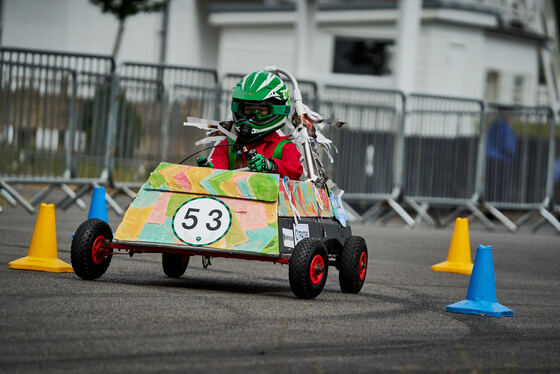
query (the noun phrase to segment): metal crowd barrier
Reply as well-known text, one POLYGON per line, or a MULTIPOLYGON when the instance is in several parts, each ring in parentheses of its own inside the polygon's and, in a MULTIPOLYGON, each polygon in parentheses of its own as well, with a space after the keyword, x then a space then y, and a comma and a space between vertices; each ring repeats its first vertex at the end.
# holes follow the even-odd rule
POLYGON ((47 67, 68 69, 74 72, 76 76, 76 92, 74 105, 75 109, 76 141, 73 157, 72 178, 98 178, 104 169, 108 167, 105 163, 105 144, 107 136, 107 117, 110 100, 110 87, 115 64, 111 56, 73 53, 17 48, 0 48, 0 61, 23 63, 47 67))
MULTIPOLYGON (((101 172, 108 167, 103 156, 107 122, 104 118, 110 98, 99 88, 110 82, 114 63, 111 57, 96 55, 58 52, 18 48, 0 48, 2 100, 1 124, 3 148, 7 153, 0 163, 0 193, 13 205, 19 203, 32 213, 36 205, 56 188, 61 188, 67 197, 56 204, 64 209, 75 203, 83 209, 87 206, 79 197, 94 185, 106 183, 101 172), (46 185, 43 189, 28 201, 11 184, 27 184, 46 185), (83 185, 80 191, 73 191, 67 184, 83 185)), ((118 206, 109 198, 110 205, 118 210, 118 206)))
POLYGON ((535 211, 539 211, 543 218, 560 231, 560 224, 549 210, 552 206, 555 160, 554 139, 556 135, 555 124, 552 111, 547 107, 506 107, 490 103, 487 109, 484 163, 485 167, 484 207, 512 231, 529 220, 535 211), (528 211, 514 222, 505 216, 499 209, 528 211))
MULTIPOLYGON (((338 150, 337 161, 330 170, 330 174, 345 191, 344 197, 345 201, 363 201, 376 203, 360 217, 361 221, 376 219, 389 209, 398 215, 411 227, 415 222, 398 203, 401 194, 402 180, 402 157, 403 153, 402 132, 402 115, 405 103, 405 98, 401 91, 364 89, 331 85, 327 85, 322 96, 321 113, 325 116, 342 120, 350 124, 344 128, 327 131, 326 135, 331 138, 338 150)), ((359 216, 356 212, 352 210, 353 216, 359 216)))
POLYGON ((74 70, 79 73, 100 73, 107 74, 115 71, 115 63, 111 56, 104 55, 51 51, 36 49, 21 48, 9 47, 0 47, 0 60, 5 61, 22 63, 70 69, 74 70))
POLYGON ((69 177, 70 173, 75 132, 75 117, 76 75, 74 71, 62 68, 55 68, 22 63, 0 61, 2 82, 1 86, 0 103, 2 121, 0 126, 2 149, 2 157, 0 163, 0 186, 10 195, 30 212, 34 211, 33 204, 24 199, 9 183, 59 179, 69 177))
POLYGON ((119 188, 138 187, 146 180, 150 173, 161 161, 180 162, 188 154, 198 149, 193 145, 199 136, 196 130, 182 125, 187 116, 206 118, 212 118, 216 107, 216 98, 217 76, 214 70, 193 68, 171 65, 125 62, 118 69, 119 82, 118 86, 119 106, 118 113, 116 117, 114 141, 111 145, 114 155, 113 174, 114 182, 119 188))
MULTIPOLYGON (((367 89, 330 85, 324 86, 320 102, 316 82, 301 80, 300 85, 305 103, 328 118, 334 118, 350 123, 341 129, 329 128, 325 130, 338 149, 337 162, 327 166, 330 174, 346 192, 344 196, 347 202, 365 201, 373 205, 361 216, 346 204, 351 214, 364 222, 397 213, 410 227, 424 220, 431 224, 448 224, 465 209, 490 228, 495 226, 481 210, 481 206, 513 232, 538 212, 543 218, 532 227, 535 231, 547 222, 560 231, 560 224, 556 215, 560 214, 560 151, 554 147, 559 136, 550 108, 528 107, 503 108, 476 100, 415 94, 406 97, 399 91, 367 89), (428 209, 438 206, 455 208, 441 221, 428 209), (503 213, 514 210, 527 212, 514 222, 503 213), (406 202, 417 213, 415 221, 403 207, 406 202)), ((139 187, 159 161, 177 162, 200 148, 193 145, 201 135, 197 129, 181 126, 187 116, 221 120, 229 118, 231 91, 242 74, 227 74, 219 81, 215 70, 179 66, 126 62, 117 69, 109 56, 78 54, 14 48, 0 48, 0 143, 3 147, 0 162, 0 194, 12 205, 19 203, 29 211, 55 188, 61 188, 67 196, 56 205, 65 209, 74 203, 86 209, 81 197, 99 183, 117 187, 112 195, 105 196, 111 208, 120 214, 122 210, 111 197, 122 192, 134 198, 133 187, 139 187), (40 184, 46 186, 28 201, 12 186, 22 183, 40 184), (75 191, 67 185, 78 185, 75 191)))
POLYGON ((75 99, 77 91, 76 72, 69 69, 48 67, 29 64, 0 61, 2 88, 0 93, 2 120, 2 158, 0 162, 0 175, 20 176, 24 178, 45 177, 61 177, 66 174, 70 174, 73 138, 75 134, 75 99))
POLYGON ((417 224, 423 219, 434 226, 436 223, 428 211, 431 206, 450 206, 456 208, 440 224, 446 225, 464 210, 469 210, 489 228, 494 226, 477 207, 481 185, 481 167, 480 163, 481 143, 481 125, 483 121, 483 102, 475 100, 429 95, 413 94, 408 96, 406 104, 406 117, 404 129, 405 146, 404 177, 404 192, 405 200, 417 213, 417 224))

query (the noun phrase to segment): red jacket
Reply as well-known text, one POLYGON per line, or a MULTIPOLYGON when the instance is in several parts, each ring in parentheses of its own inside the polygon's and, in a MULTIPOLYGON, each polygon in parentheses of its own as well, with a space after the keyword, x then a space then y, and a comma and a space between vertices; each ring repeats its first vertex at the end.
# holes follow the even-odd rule
MULTIPOLYGON (((271 158, 276 146, 284 139, 288 139, 288 137, 281 137, 275 132, 266 135, 262 138, 252 143, 246 144, 247 150, 256 149, 257 153, 274 160, 278 168, 278 172, 282 178, 287 176, 291 179, 295 180, 299 179, 303 172, 303 168, 300 162, 300 154, 296 146, 292 143, 286 143, 282 149, 282 159, 271 158)), ((215 148, 209 159, 217 169, 229 169, 229 158, 228 154, 230 147, 222 146, 215 148)), ((228 140, 226 139, 218 145, 224 145, 228 144, 228 140)), ((241 154, 244 160, 244 166, 247 166, 245 155, 241 154)))

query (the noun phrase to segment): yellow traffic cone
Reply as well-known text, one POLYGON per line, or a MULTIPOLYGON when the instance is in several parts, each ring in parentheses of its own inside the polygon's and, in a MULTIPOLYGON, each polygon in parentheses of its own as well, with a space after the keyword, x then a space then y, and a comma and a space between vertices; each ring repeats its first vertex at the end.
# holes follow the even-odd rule
POLYGON ((454 230, 450 244, 447 259, 446 261, 431 266, 432 271, 458 273, 470 275, 472 273, 473 265, 471 258, 470 243, 468 227, 468 218, 457 218, 455 224, 454 230))
POLYGON ((53 204, 46 204, 42 203, 39 212, 31 242, 27 256, 8 263, 9 268, 16 269, 33 270, 51 272, 73 272, 72 266, 58 259, 57 250, 55 212, 55 208, 53 204))

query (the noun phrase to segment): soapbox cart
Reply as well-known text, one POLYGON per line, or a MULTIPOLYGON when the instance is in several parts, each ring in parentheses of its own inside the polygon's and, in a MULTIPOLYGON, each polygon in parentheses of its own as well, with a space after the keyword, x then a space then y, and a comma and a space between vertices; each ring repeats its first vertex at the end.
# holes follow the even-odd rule
MULTIPOLYGON (((79 226, 72 241, 71 259, 75 274, 84 279, 96 279, 105 273, 114 253, 133 254, 144 252, 162 253, 163 272, 171 278, 181 277, 186 270, 191 256, 201 256, 207 260, 213 257, 221 257, 289 264, 289 283, 292 291, 299 298, 311 299, 319 295, 324 288, 330 264, 339 270, 339 284, 343 292, 358 293, 363 285, 367 274, 368 252, 364 238, 352 235, 350 227, 346 224, 344 212, 336 185, 328 182, 326 176, 315 174, 316 163, 309 162, 310 151, 305 147, 308 181, 281 180, 278 174, 255 173, 241 170, 223 170, 168 163, 161 163, 151 174, 126 211, 122 221, 114 233, 107 223, 98 219, 89 219, 79 226)), ((307 123, 300 105, 298 112, 303 123, 307 123)), ((299 100, 296 92, 296 109, 299 100)))

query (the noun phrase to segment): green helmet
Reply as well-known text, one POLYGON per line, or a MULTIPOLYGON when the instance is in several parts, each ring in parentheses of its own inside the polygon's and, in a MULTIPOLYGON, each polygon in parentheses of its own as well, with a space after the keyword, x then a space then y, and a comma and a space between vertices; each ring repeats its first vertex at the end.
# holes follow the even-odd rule
POLYGON ((280 128, 286 123, 290 110, 288 89, 285 83, 279 77, 272 73, 260 71, 252 73, 246 76, 236 84, 232 96, 232 110, 234 125, 241 139, 246 142, 251 142, 256 139, 280 128), (265 106, 269 108, 264 112, 246 110, 253 106, 265 106))

